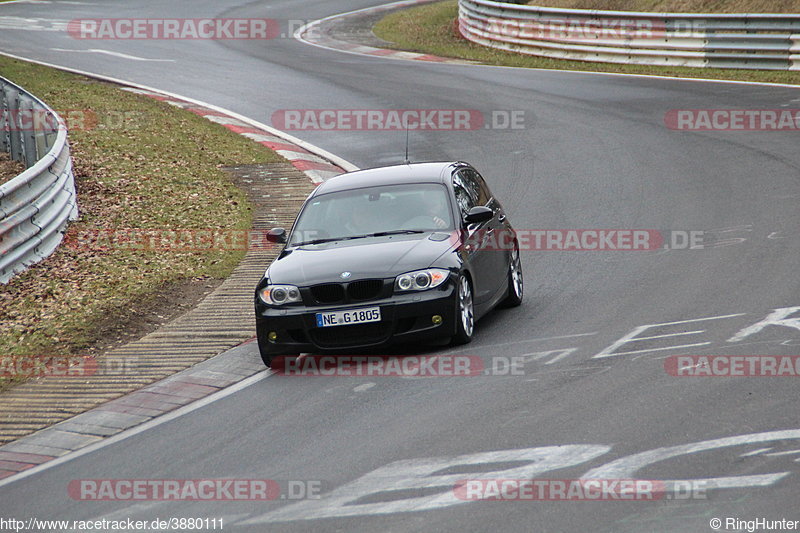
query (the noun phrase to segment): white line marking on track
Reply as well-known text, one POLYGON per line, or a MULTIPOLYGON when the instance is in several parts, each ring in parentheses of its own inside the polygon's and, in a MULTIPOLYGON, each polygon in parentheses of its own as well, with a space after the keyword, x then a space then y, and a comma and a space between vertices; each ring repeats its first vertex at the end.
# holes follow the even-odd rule
MULTIPOLYGON (((7 30, 24 31, 28 32, 35 31, 60 32, 66 32, 69 22, 68 20, 47 19, 31 17, 0 16, 0 29, 7 30)), ((4 6, 10 2, 0 3, 4 6)))
POLYGON ((771 457, 800 454, 800 450, 791 450, 787 451, 767 453, 764 455, 771 457))
MULTIPOLYGON (((623 352, 617 352, 609 354, 603 355, 599 354, 594 356, 593 358, 599 358, 616 356, 623 355, 628 355, 646 353, 660 351, 677 349, 684 348, 704 346, 711 344, 711 342, 705 342, 701 343, 698 343, 656 348, 631 351, 623 352)), ((634 340, 640 340, 639 338, 634 340)))
POLYGON ((355 392, 363 392, 372 388, 376 386, 376 383, 372 382, 368 383, 367 383, 354 387, 353 390, 355 392))
POLYGON ((717 320, 736 317, 745 315, 746 313, 734 314, 708 317, 639 326, 635 328, 629 333, 625 335, 611 345, 592 357, 593 358, 601 358, 668 350, 704 346, 711 344, 711 342, 696 343, 623 352, 616 352, 617 349, 626 344, 643 340, 648 340, 683 335, 697 334, 705 332, 705 330, 700 330, 689 332, 679 332, 672 334, 666 334, 648 337, 638 337, 638 335, 648 329, 666 326, 679 325, 696 322, 717 320))
POLYGON ((763 448, 757 449, 753 451, 745 453, 740 455, 740 457, 748 457, 762 454, 765 452, 769 451, 773 448, 771 447, 766 447, 768 448, 763 448))
POLYGON ((749 224, 745 225, 736 226, 728 227, 718 228, 707 230, 705 230, 705 233, 722 233, 742 231, 752 232, 753 228, 753 224, 749 224))
POLYGON ((495 451, 462 455, 399 460, 373 470, 350 482, 335 488, 318 499, 302 501, 256 516, 236 525, 249 526, 266 523, 368 515, 381 515, 432 510, 467 504, 471 501, 458 498, 455 491, 456 484, 467 479, 487 480, 496 479, 531 479, 542 473, 583 464, 611 451, 611 446, 582 444, 495 451), (387 500, 376 497, 388 491, 404 491, 404 497, 387 500), (421 496, 416 493, 426 489, 430 490, 430 494, 421 496), (494 470, 487 469, 487 465, 496 465, 494 470))
POLYGON ((671 322, 656 324, 659 325, 677 325, 694 322, 716 320, 737 317, 746 315, 746 313, 736 313, 738 314, 733 314, 717 316, 708 317, 671 322))
POLYGON ((782 326, 800 330, 800 317, 789 318, 800 310, 800 306, 794 307, 780 308, 775 310, 771 313, 763 320, 745 328, 736 333, 733 337, 729 338, 727 342, 739 342, 747 337, 757 333, 769 326, 782 326))
MULTIPOLYGON (((638 471, 653 464, 678 457, 728 447, 793 439, 800 439, 800 430, 795 429, 743 435, 704 441, 689 444, 660 448, 638 453, 618 459, 592 470, 581 476, 582 479, 636 479, 638 471)), ((776 473, 729 476, 693 480, 691 481, 706 483, 708 487, 716 489, 729 488, 759 487, 769 486, 792 473, 790 472, 774 472, 776 473)), ((669 491, 686 480, 663 480, 669 491)))
POLYGON ((549 365, 557 362, 567 357, 579 349, 577 348, 568 348, 566 349, 562 349, 545 351, 528 353, 521 355, 524 357, 523 362, 526 363, 543 359, 549 356, 554 355, 552 359, 548 360, 543 364, 549 365))
POLYGON ((646 337, 637 337, 636 339, 637 341, 646 340, 650 340, 677 336, 703 333, 706 330, 695 330, 697 331, 682 332, 666 334, 652 336, 646 337))
POLYGON ((88 49, 84 50, 80 49, 73 49, 51 48, 49 49, 53 51, 79 53, 98 53, 131 60, 153 62, 175 62, 175 59, 158 59, 146 58, 102 49, 88 49))
MULTIPOLYGON (((764 345, 769 346, 793 346, 792 341, 770 340, 763 340, 765 341, 748 342, 736 345, 737 353, 742 353, 741 348, 758 345, 760 346, 764 345)), ((693 355, 700 355, 706 353, 710 355, 719 355, 719 348, 704 348, 694 351, 693 355)), ((672 356, 666 355, 653 358, 646 358, 643 356, 638 356, 630 359, 635 361, 643 358, 647 360, 662 360, 672 356)))

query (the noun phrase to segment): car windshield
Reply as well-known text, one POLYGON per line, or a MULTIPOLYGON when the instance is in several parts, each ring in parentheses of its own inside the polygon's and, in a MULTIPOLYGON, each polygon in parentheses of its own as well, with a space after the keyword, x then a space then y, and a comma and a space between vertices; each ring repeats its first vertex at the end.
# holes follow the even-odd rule
POLYGON ((398 185, 363 188, 320 195, 314 198, 304 207, 293 229, 288 245, 296 245, 377 236, 374 234, 412 233, 432 231, 449 231, 454 228, 452 215, 446 189, 442 184, 404 184, 398 185))

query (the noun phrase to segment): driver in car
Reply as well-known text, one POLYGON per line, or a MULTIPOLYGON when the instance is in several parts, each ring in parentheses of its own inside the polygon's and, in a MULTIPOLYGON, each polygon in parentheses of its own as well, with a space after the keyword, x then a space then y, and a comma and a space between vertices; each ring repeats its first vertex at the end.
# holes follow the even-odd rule
POLYGON ((447 221, 449 218, 447 207, 443 201, 444 196, 440 195, 434 196, 423 196, 422 207, 424 208, 424 212, 431 220, 437 229, 444 229, 449 225, 447 221))
POLYGON ((342 227, 345 236, 354 236, 372 233, 376 231, 376 219, 365 206, 358 206, 352 205, 347 211, 347 213, 342 217, 344 221, 342 227))

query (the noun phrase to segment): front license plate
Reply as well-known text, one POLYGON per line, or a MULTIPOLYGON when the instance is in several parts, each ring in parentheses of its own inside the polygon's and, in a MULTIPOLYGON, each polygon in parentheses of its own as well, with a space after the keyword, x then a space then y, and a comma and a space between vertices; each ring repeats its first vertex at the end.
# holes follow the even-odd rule
POLYGON ((365 308, 350 310, 339 311, 323 313, 316 313, 316 319, 317 327, 324 327, 348 325, 373 322, 377 322, 381 320, 380 311, 379 307, 365 308))

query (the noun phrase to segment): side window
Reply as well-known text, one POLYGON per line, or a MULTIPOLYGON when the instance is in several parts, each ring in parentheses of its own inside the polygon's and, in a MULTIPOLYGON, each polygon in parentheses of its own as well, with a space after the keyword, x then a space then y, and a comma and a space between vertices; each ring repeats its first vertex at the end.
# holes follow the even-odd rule
POLYGON ((455 198, 463 215, 465 215, 470 209, 476 205, 477 195, 464 178, 463 171, 458 171, 453 176, 453 183, 455 198))
POLYGON ((464 176, 464 180, 468 185, 469 188, 474 191, 473 198, 475 198, 476 205, 486 206, 491 199, 491 195, 482 177, 477 172, 472 169, 465 169, 459 172, 464 176))

